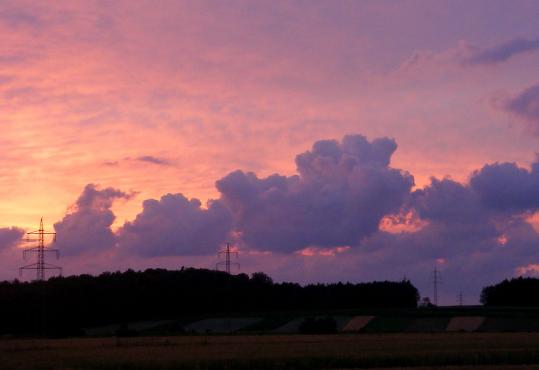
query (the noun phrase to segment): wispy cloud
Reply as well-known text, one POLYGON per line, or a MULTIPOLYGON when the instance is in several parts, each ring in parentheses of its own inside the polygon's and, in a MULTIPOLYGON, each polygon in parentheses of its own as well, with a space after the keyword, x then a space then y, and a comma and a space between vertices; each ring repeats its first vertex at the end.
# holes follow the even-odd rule
POLYGON ((141 156, 136 158, 137 161, 149 163, 158 165, 162 165, 166 166, 171 165, 171 162, 167 159, 153 156, 149 155, 144 155, 146 156, 141 156))
POLYGON ((506 61, 517 55, 539 50, 539 38, 530 39, 522 38, 516 38, 504 43, 488 48, 482 49, 478 49, 467 58, 465 62, 472 65, 494 64, 506 61))
POLYGON ((539 135, 539 83, 528 87, 515 95, 499 99, 500 100, 495 101, 495 105, 527 123, 530 130, 532 133, 539 135))

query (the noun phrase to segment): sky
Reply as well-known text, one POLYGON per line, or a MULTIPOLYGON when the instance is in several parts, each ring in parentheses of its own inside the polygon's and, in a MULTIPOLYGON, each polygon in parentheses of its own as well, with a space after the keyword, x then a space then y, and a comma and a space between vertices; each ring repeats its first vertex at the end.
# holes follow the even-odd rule
POLYGON ((423 296, 432 296, 431 272, 436 265, 442 275, 441 304, 455 304, 461 290, 466 304, 478 303, 481 287, 512 277, 539 275, 539 2, 533 1, 171 1, 14 1, 0 2, 0 279, 15 279, 22 261, 23 233, 36 229, 42 216, 47 229, 55 231, 65 275, 134 268, 195 266, 213 269, 217 250, 229 241, 240 251, 241 272, 265 271, 277 281, 321 282, 411 279, 423 296))

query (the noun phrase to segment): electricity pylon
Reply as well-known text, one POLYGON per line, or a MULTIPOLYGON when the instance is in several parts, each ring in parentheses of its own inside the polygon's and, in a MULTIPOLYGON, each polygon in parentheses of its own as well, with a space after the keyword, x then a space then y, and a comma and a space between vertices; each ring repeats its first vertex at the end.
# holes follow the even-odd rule
POLYGON ((434 305, 437 306, 438 304, 438 285, 442 283, 441 275, 439 270, 438 270, 436 264, 432 275, 433 291, 434 305))
POLYGON ((238 256, 238 252, 236 251, 231 251, 230 248, 230 243, 227 243, 225 248, 219 252, 218 253, 218 258, 221 258, 222 255, 224 255, 224 261, 222 260, 216 263, 216 270, 220 270, 224 265, 225 273, 226 271, 229 275, 231 272, 231 266, 237 267, 238 271, 240 268, 240 264, 236 262, 231 262, 231 255, 234 255, 237 260, 238 256))
POLYGON ((19 275, 22 276, 25 270, 36 270, 36 280, 45 280, 45 270, 54 270, 59 271, 60 276, 62 273, 62 268, 45 262, 46 253, 54 253, 57 259, 59 259, 59 250, 50 248, 45 246, 45 235, 53 235, 53 242, 56 242, 56 232, 48 232, 44 230, 43 223, 43 217, 40 221, 40 226, 38 230, 27 233, 26 242, 37 242, 37 246, 29 248, 23 249, 23 257, 26 261, 27 253, 37 253, 37 262, 24 266, 19 268, 19 275))

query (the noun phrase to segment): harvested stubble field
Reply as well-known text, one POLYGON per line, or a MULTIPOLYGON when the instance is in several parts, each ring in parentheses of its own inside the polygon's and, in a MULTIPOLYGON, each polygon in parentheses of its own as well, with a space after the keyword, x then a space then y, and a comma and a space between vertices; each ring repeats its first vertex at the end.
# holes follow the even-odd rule
POLYGON ((49 340, 43 339, 8 339, 0 341, 0 368, 13 370, 48 369, 76 370, 97 369, 297 369, 337 368, 341 369, 364 368, 423 368, 472 369, 526 369, 539 368, 539 350, 539 333, 456 333, 410 334, 319 335, 199 336, 74 339, 49 340))

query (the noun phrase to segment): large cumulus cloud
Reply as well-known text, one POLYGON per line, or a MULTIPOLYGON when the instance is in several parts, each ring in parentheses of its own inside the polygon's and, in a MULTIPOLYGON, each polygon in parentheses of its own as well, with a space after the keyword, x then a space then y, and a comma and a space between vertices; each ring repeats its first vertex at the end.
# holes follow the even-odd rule
POLYGON ((430 185, 413 193, 412 198, 412 205, 421 219, 428 223, 425 227, 414 233, 410 233, 409 246, 417 258, 428 257, 432 259, 448 257, 460 253, 466 253, 481 250, 483 241, 494 241, 498 234, 494 221, 487 210, 482 205, 479 198, 471 191, 470 187, 448 179, 432 179, 430 185))
POLYGON ((531 169, 520 168, 514 163, 490 164, 473 173, 468 184, 459 183, 449 178, 441 179, 432 179, 430 184, 424 188, 413 191, 406 205, 403 209, 421 220, 422 227, 415 231, 394 233, 379 231, 366 240, 357 254, 348 257, 360 261, 370 261, 367 265, 361 265, 363 272, 383 279, 377 271, 389 268, 409 276, 426 296, 433 289, 428 276, 436 264, 445 277, 440 291, 445 295, 444 304, 455 303, 454 298, 459 291, 463 291, 470 303, 477 302, 481 288, 505 278, 517 275, 519 271, 539 263, 539 235, 528 221, 528 217, 538 210, 537 194, 539 179, 536 175, 538 164, 533 164, 531 169))
MULTIPOLYGON (((420 217, 427 222, 426 226, 417 232, 396 236, 393 242, 408 254, 411 264, 416 264, 424 260, 443 261, 454 292, 461 287, 474 288, 477 296, 481 287, 500 279, 515 275, 523 267, 539 262, 539 235, 528 221, 528 217, 539 210, 539 162, 534 162, 529 170, 512 163, 496 163, 487 165, 471 174, 469 184, 460 184, 449 179, 439 180, 433 179, 430 185, 423 189, 415 191, 412 196, 412 205, 420 217)), ((406 261, 404 253, 394 252, 395 257, 400 255, 400 261, 406 261)))
POLYGON ((115 220, 115 216, 111 209, 113 202, 118 199, 129 199, 131 195, 113 188, 98 189, 96 185, 92 184, 88 184, 84 189, 69 213, 59 222, 54 224, 54 228, 58 235, 57 242, 57 247, 61 249, 63 255, 76 255, 89 252, 97 252, 114 247, 116 238, 110 227, 115 220))
POLYGON ((298 175, 286 177, 278 174, 259 179, 255 174, 236 171, 216 182, 222 200, 233 213, 236 227, 242 234, 243 241, 253 248, 278 251, 294 251, 311 246, 356 246, 365 237, 377 231, 380 220, 384 215, 395 212, 401 207, 413 185, 413 178, 409 173, 389 167, 391 157, 397 146, 394 140, 386 138, 377 139, 371 142, 361 135, 344 136, 343 141, 325 140, 316 142, 310 150, 296 157, 298 175))
POLYGON ((470 180, 470 186, 479 197, 484 206, 496 210, 514 213, 518 213, 535 211, 539 206, 539 162, 534 162, 529 170, 518 166, 514 163, 497 163, 486 165, 480 170, 474 172, 470 180))
MULTIPOLYGON (((535 162, 530 169, 520 168, 514 163, 497 163, 486 165, 472 174, 469 184, 462 184, 449 179, 432 179, 431 184, 424 188, 414 191, 409 205, 426 224, 421 230, 405 235, 407 247, 413 257, 419 259, 425 256, 433 259, 440 258, 469 258, 473 260, 472 256, 506 254, 497 261, 498 267, 502 265, 515 267, 533 257, 539 261, 539 247, 533 244, 539 242, 539 236, 526 219, 539 209, 539 163, 535 162)), ((491 259, 490 268, 495 267, 491 259)))
POLYGON ((207 209, 201 208, 201 202, 197 199, 188 199, 181 194, 167 194, 159 200, 150 199, 143 202, 143 211, 137 215, 134 221, 126 223, 119 232, 119 247, 126 252, 149 257, 158 256, 191 255, 201 255, 214 254, 226 239, 232 225, 231 215, 227 208, 219 201, 209 201, 207 209))

